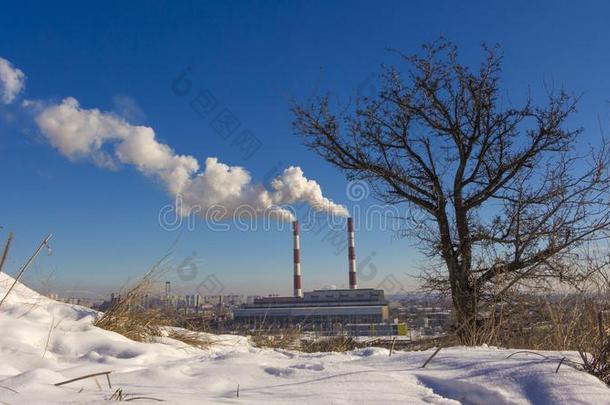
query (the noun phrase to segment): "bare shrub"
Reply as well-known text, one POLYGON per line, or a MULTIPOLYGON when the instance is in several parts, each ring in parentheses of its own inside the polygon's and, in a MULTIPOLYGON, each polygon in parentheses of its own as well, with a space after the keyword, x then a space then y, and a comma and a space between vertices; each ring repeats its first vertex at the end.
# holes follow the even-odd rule
POLYGON ((530 297, 527 304, 521 307, 521 316, 513 316, 502 331, 498 339, 499 344, 506 347, 525 348, 539 350, 578 350, 583 348, 590 349, 597 338, 596 334, 597 326, 597 314, 601 309, 602 303, 591 297, 575 295, 571 295, 558 298, 548 297, 530 297))
POLYGON ((590 354, 582 350, 578 350, 583 362, 582 365, 582 369, 592 375, 598 378, 606 384, 610 384, 610 339, 606 336, 601 334, 603 333, 600 326, 600 338, 598 343, 594 347, 590 354))

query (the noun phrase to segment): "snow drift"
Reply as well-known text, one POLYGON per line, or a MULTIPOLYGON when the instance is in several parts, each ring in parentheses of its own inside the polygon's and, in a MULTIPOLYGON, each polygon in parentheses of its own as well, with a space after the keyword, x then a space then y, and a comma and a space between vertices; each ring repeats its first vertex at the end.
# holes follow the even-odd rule
MULTIPOLYGON (((213 336, 215 343, 209 350, 196 349, 169 338, 160 338, 154 343, 133 342, 120 335, 91 326, 98 313, 92 310, 51 300, 19 284, 0 311, 0 400, 4 403, 91 403, 108 399, 119 387, 127 397, 144 396, 179 404, 233 402, 258 403, 322 403, 345 404, 361 403, 506 404, 610 404, 610 390, 596 378, 565 366, 554 374, 558 359, 567 353, 547 353, 549 360, 524 354, 505 359, 512 351, 489 348, 444 348, 425 369, 419 368, 431 352, 398 352, 389 357, 386 349, 368 348, 340 354, 334 353, 305 354, 291 351, 254 348, 245 338, 236 336, 213 336), (101 371, 111 371, 112 390, 103 379, 88 379, 57 387, 53 384, 72 378, 101 371), (237 399, 237 385, 241 395, 237 399)), ((14 280, 0 273, 0 297, 14 280)))

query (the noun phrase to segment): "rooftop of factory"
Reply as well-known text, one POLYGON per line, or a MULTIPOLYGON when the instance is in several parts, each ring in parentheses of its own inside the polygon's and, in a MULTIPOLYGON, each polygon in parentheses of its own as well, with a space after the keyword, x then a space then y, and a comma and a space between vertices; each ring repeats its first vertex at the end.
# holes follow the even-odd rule
POLYGON ((327 289, 304 292, 303 297, 295 297, 291 296, 283 297, 264 297, 255 299, 253 304, 247 306, 282 306, 286 305, 293 306, 308 306, 313 305, 317 306, 332 305, 388 305, 384 297, 384 291, 370 288, 363 288, 361 289, 327 289))

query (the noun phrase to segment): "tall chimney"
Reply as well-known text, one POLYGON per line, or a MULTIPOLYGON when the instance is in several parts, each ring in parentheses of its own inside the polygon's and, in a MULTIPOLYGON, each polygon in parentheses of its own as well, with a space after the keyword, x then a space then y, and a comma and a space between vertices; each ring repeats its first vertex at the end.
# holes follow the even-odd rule
POLYGON ((349 273, 349 289, 356 289, 357 287, 356 267, 355 248, 355 243, 353 222, 353 218, 349 217, 347 220, 348 236, 348 251, 349 273))
POLYGON ((293 250, 294 277, 293 284, 295 297, 303 297, 301 282, 301 274, 300 251, 299 224, 298 221, 294 220, 292 224, 293 224, 293 237, 294 241, 293 250))

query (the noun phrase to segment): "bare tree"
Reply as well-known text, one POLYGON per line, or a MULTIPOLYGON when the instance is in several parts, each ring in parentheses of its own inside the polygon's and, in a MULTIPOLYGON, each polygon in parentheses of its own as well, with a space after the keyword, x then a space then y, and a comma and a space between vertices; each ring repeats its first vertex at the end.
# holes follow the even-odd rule
POLYGON ((385 68, 380 75, 380 89, 374 97, 358 99, 352 110, 333 113, 328 96, 317 97, 314 101, 293 106, 294 126, 308 146, 328 161, 345 172, 348 178, 369 181, 377 197, 390 204, 406 204, 422 226, 410 234, 419 239, 426 254, 442 259, 443 269, 425 274, 428 287, 450 291, 462 342, 475 343, 471 334, 476 328, 477 309, 482 300, 492 301, 508 289, 522 283, 545 284, 552 280, 575 281, 583 275, 573 263, 578 260, 578 250, 595 240, 606 237, 610 222, 608 152, 605 141, 585 156, 578 154, 575 146, 582 129, 569 129, 568 119, 575 110, 577 99, 565 93, 548 91, 544 105, 536 106, 529 95, 519 108, 507 102, 500 89, 501 56, 497 48, 483 47, 485 58, 476 70, 458 62, 457 47, 443 40, 424 46, 421 55, 400 56, 409 68, 406 77, 396 68, 385 68))

